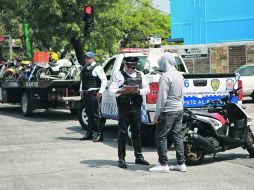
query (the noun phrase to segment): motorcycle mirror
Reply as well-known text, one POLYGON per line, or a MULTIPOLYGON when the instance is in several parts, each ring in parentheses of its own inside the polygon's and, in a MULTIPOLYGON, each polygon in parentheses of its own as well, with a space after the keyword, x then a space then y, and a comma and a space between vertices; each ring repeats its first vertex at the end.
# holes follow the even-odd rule
POLYGON ((240 80, 240 74, 238 73, 236 73, 236 81, 240 80))

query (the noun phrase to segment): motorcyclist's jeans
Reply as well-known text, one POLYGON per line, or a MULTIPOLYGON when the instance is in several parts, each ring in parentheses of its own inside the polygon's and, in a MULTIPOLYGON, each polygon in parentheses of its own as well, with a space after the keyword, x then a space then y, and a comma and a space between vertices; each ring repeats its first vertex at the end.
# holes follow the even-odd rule
POLYGON ((167 138, 169 133, 173 133, 171 135, 173 139, 174 146, 176 151, 177 164, 180 165, 184 163, 185 163, 183 137, 181 133, 182 127, 183 111, 179 111, 175 112, 165 112, 160 115, 160 119, 158 123, 157 123, 155 135, 156 141, 157 150, 159 158, 159 161, 161 165, 166 165, 168 161, 167 152, 167 138))

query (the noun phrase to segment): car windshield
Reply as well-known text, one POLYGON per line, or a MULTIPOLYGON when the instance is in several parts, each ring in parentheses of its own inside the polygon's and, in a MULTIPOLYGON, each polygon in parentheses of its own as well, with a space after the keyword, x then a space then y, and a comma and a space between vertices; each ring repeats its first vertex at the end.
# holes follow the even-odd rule
POLYGON ((139 60, 137 64, 136 68, 138 71, 142 71, 143 72, 145 65, 147 61, 147 56, 138 56, 139 60))
POLYGON ((244 67, 241 67, 236 70, 235 73, 239 73, 241 77, 242 76, 253 76, 254 74, 254 66, 248 66, 244 67))
MULTIPOLYGON (((147 69, 151 72, 161 72, 159 67, 158 64, 158 59, 152 59, 145 55, 141 56, 136 56, 140 59, 139 60, 137 63, 136 69, 143 72, 146 68, 147 69)), ((176 67, 178 71, 182 72, 186 72, 183 61, 182 60, 179 56, 175 56, 176 63, 176 67)), ((120 70, 122 70, 124 66, 123 62, 122 61, 122 65, 120 70)), ((154 58, 153 56, 152 58, 154 58)))

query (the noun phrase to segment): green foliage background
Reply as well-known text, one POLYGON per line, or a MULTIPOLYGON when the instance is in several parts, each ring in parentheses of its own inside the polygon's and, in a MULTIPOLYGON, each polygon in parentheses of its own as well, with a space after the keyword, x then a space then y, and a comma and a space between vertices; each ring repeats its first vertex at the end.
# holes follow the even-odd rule
POLYGON ((142 4, 135 0, 58 0, 15 0, 11 1, 7 0, 1 0, 0 9, 0 33, 10 34, 14 38, 22 38, 22 22, 25 17, 30 25, 30 35, 34 50, 48 50, 59 51, 63 48, 67 51, 74 48, 79 57, 83 51, 92 50, 98 54, 100 59, 103 59, 102 55, 106 55, 110 56, 119 52, 120 47, 149 47, 150 45, 146 42, 145 38, 151 35, 159 36, 165 38, 170 36, 170 16, 144 5, 152 6, 152 0, 141 0, 142 4), (84 33, 83 9, 85 5, 94 5, 94 29, 89 38, 84 33), (89 46, 89 39, 93 46, 89 46))

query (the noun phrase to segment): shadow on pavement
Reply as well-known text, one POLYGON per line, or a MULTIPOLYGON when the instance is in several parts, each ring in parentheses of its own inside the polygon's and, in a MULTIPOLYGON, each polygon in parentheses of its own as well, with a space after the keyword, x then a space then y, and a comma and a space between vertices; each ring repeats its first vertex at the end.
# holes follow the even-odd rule
MULTIPOLYGON (((88 167, 95 168, 99 168, 107 166, 113 166, 118 167, 117 163, 117 159, 115 160, 84 160, 79 162, 82 164, 88 165, 86 166, 88 167)), ((151 165, 140 165, 136 164, 133 162, 128 162, 126 159, 126 162, 128 166, 126 169, 122 169, 124 170, 135 171, 139 170, 143 170, 148 171, 149 168, 153 166, 151 165)), ((121 169, 123 168, 118 168, 121 169)))
MULTIPOLYGON (((213 158, 213 155, 206 155, 202 164, 199 164, 201 165, 214 164, 212 163, 227 161, 231 161, 239 159, 249 159, 249 154, 244 154, 230 153, 226 154, 228 153, 220 153, 216 154, 215 158, 213 158)), ((196 166, 188 166, 191 167, 195 167, 200 166, 198 165, 194 165, 196 166)))
POLYGON ((7 107, 1 107, 0 110, 0 115, 16 118, 25 120, 29 121, 40 122, 57 121, 76 120, 78 119, 77 115, 73 115, 67 110, 56 110, 51 109, 47 111, 36 113, 35 113, 30 117, 26 117, 22 115, 20 106, 9 106, 7 107))

